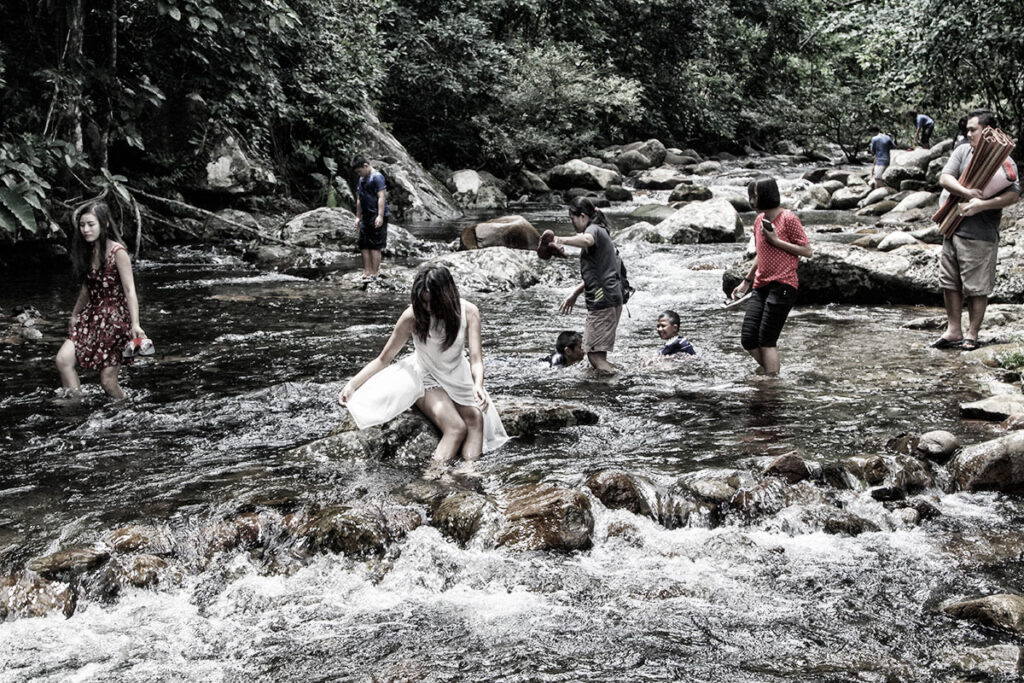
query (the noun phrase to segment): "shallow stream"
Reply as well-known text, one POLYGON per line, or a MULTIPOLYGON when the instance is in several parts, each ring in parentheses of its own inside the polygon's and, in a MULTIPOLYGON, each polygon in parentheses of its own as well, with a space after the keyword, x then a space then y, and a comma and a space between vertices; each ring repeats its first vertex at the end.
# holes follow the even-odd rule
MULTIPOLYGON (((383 561, 322 554, 291 575, 266 574, 244 552, 229 553, 207 571, 186 575, 179 586, 128 590, 113 604, 83 603, 69 620, 58 614, 0 624, 0 680, 111 680, 900 681, 952 680, 955 661, 966 649, 1019 641, 944 617, 936 608, 947 600, 1017 589, 1021 584, 1020 501, 996 494, 947 494, 934 490, 942 516, 912 528, 894 528, 884 507, 865 492, 850 492, 846 505, 883 529, 851 537, 817 531, 792 507, 755 523, 668 530, 649 520, 593 502, 596 525, 592 550, 570 554, 520 552, 474 544, 462 549, 430 526, 419 527, 383 561)), ((11 573, 33 557, 73 544, 92 543, 122 524, 156 524, 180 531, 266 501, 288 499, 326 504, 384 495, 416 475, 373 463, 300 458, 289 449, 326 435, 341 417, 333 400, 344 381, 377 353, 407 300, 407 292, 346 292, 328 282, 259 273, 230 254, 177 248, 147 255, 136 267, 144 327, 158 347, 158 357, 121 372, 128 400, 108 403, 91 374, 80 405, 57 400, 53 360, 75 295, 69 280, 46 274, 17 278, 0 291, 0 309, 34 305, 47 321, 43 342, 0 346, 0 574, 11 573)), ((743 245, 625 245, 620 245, 636 289, 611 358, 623 371, 608 379, 578 366, 558 371, 539 363, 561 329, 583 329, 582 309, 565 318, 555 311, 567 288, 539 285, 524 291, 463 294, 482 308, 486 381, 492 396, 561 399, 585 404, 600 413, 600 423, 513 441, 482 461, 484 491, 495 492, 523 482, 552 481, 579 488, 587 473, 612 466, 670 485, 686 473, 713 467, 752 469, 760 459, 794 450, 819 463, 879 452, 895 434, 945 428, 969 442, 992 437, 996 428, 960 420, 957 403, 980 396, 977 377, 957 354, 924 348, 932 335, 900 326, 935 309, 828 305, 795 309, 780 341, 784 374, 774 381, 754 374, 755 364, 739 346, 740 312, 720 312, 722 271, 741 257, 743 245), (657 362, 656 314, 667 307, 679 311, 683 332, 700 350, 698 358, 657 362)), ((562 209, 530 208, 525 214, 540 230, 572 231, 562 209)), ((450 243, 457 224, 414 227, 423 238, 450 243)))

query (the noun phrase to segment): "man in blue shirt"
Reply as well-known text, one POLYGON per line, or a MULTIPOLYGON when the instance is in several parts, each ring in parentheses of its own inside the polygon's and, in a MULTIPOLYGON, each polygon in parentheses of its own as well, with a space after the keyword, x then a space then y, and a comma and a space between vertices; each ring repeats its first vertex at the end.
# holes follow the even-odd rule
POLYGON ((386 182, 384 176, 373 168, 364 157, 356 157, 352 162, 351 166, 358 176, 356 191, 356 206, 355 211, 356 227, 359 232, 358 246, 361 251, 365 278, 372 280, 377 279, 383 250, 386 246, 389 211, 386 195, 386 182))
POLYGON ((881 187, 886 185, 883 179, 883 175, 890 164, 890 150, 896 146, 896 143, 892 137, 881 132, 880 128, 876 126, 871 129, 874 134, 869 144, 869 152, 873 154, 874 158, 873 175, 875 187, 881 187))
POLYGON ((929 147, 930 140, 931 136, 934 131, 934 120, 930 117, 924 114, 920 114, 916 110, 909 112, 908 116, 915 127, 915 132, 912 147, 916 147, 919 137, 922 147, 929 147))

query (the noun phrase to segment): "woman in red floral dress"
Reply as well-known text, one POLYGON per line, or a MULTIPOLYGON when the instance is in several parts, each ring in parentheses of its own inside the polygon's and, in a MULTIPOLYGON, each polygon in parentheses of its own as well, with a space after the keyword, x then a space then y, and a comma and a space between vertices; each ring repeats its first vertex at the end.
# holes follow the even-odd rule
POLYGON ((75 368, 76 362, 83 368, 100 371, 100 383, 105 392, 113 398, 124 398, 124 393, 118 383, 118 371, 121 364, 132 361, 122 356, 125 344, 133 338, 146 337, 139 323, 138 303, 130 259, 125 247, 115 239, 116 235, 107 205, 102 202, 90 202, 75 212, 77 229, 72 238, 71 257, 76 280, 82 285, 70 319, 69 336, 55 357, 63 388, 77 394, 80 390, 80 381, 75 368))

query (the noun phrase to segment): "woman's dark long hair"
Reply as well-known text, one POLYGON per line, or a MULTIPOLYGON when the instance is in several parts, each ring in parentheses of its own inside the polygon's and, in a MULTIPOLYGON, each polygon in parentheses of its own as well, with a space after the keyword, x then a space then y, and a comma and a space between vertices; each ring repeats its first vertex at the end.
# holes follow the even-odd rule
POLYGON ((75 282, 83 283, 92 266, 93 253, 97 250, 103 255, 108 239, 118 241, 118 236, 107 204, 101 201, 91 201, 82 205, 75 210, 72 217, 72 236, 70 254, 75 282), (100 234, 97 240, 91 245, 85 241, 79 228, 79 221, 84 214, 91 214, 96 217, 100 227, 100 234))
POLYGON ((585 197, 575 197, 569 204, 569 213, 576 216, 586 215, 591 223, 598 225, 610 231, 611 227, 609 222, 605 215, 597 208, 589 198, 585 197))
POLYGON ((414 334, 421 342, 426 341, 430 331, 432 319, 442 322, 445 332, 445 337, 442 349, 448 349, 454 342, 458 334, 461 323, 461 307, 459 293, 451 273, 446 267, 439 265, 430 265, 419 271, 412 286, 411 299, 414 315, 414 334), (430 298, 429 304, 423 300, 424 293, 429 293, 430 298))

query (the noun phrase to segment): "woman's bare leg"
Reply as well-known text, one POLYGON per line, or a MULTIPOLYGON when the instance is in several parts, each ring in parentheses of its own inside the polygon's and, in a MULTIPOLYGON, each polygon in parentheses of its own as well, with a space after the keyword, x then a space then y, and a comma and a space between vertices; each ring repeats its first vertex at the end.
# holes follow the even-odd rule
POLYGON ((100 384, 104 391, 110 396, 115 399, 124 399, 124 393, 118 383, 118 378, 119 366, 111 366, 102 369, 100 372, 100 384))
POLYGON ((56 356, 56 363, 60 376, 62 387, 74 392, 80 392, 80 382, 78 374, 75 368, 76 359, 74 342, 68 339, 62 345, 56 356))
POLYGON ((454 403, 445 391, 440 388, 433 388, 426 391, 423 397, 416 401, 416 405, 426 417, 440 429, 442 433, 441 440, 435 450, 430 467, 427 471, 442 469, 454 458, 466 437, 468 430, 465 422, 459 413, 454 403))

